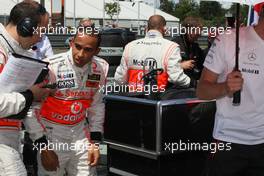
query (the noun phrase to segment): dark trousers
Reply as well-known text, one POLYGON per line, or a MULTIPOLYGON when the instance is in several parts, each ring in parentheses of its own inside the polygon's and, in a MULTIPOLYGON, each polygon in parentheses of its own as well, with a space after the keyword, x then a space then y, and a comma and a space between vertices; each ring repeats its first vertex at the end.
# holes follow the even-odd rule
MULTIPOLYGON (((209 158, 208 159, 208 166, 206 172, 206 176, 264 176, 264 144, 252 145, 248 145, 236 144, 232 143, 231 146, 231 150, 229 151, 224 150, 220 151, 219 150, 215 153, 210 154, 209 158)), ((227 142, 218 141, 218 143, 220 142, 225 143, 227 142)))

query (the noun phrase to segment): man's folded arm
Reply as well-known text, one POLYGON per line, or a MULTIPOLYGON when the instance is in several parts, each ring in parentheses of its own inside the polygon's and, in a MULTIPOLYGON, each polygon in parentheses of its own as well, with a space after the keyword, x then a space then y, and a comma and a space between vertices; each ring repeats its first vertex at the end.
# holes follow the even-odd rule
POLYGON ((1 118, 25 112, 27 112, 31 105, 33 100, 33 95, 32 91, 28 90, 25 91, 20 93, 16 92, 10 93, 1 93, 0 96, 0 105, 1 103, 0 110, 0 116, 1 118))

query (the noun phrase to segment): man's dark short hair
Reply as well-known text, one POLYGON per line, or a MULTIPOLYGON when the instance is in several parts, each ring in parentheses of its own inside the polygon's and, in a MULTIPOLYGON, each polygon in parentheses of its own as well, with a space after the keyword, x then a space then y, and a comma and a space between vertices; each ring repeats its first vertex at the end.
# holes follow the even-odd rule
POLYGON ((40 15, 42 16, 46 14, 47 13, 48 13, 45 7, 41 4, 34 0, 24 0, 24 2, 28 3, 32 3, 34 5, 38 8, 37 10, 40 15))
POLYGON ((76 37, 80 32, 83 35, 90 35, 88 36, 96 37, 97 39, 97 49, 100 46, 101 42, 101 35, 99 31, 95 30, 96 26, 95 28, 94 22, 91 26, 85 26, 81 25, 77 27, 77 31, 75 36, 73 37, 76 38, 76 37), (88 30, 90 32, 85 32, 88 30))
POLYGON ((37 7, 37 9, 38 13, 42 16, 46 14, 47 13, 48 13, 45 7, 41 4, 33 0, 31 1, 25 1, 31 3, 37 7))
POLYGON ((10 13, 9 20, 8 19, 8 24, 12 23, 10 24, 16 25, 21 21, 26 18, 29 18, 37 24, 40 24, 41 19, 40 16, 41 15, 40 12, 39 6, 37 6, 31 3, 27 2, 21 2, 17 4, 12 8, 12 9, 10 13))
POLYGON ((189 16, 185 18, 182 24, 184 27, 201 27, 203 26, 203 22, 201 18, 199 17, 189 16))
POLYGON ((160 15, 154 15, 150 17, 148 21, 148 30, 150 30, 154 29, 158 30, 166 26, 166 21, 164 17, 160 15))

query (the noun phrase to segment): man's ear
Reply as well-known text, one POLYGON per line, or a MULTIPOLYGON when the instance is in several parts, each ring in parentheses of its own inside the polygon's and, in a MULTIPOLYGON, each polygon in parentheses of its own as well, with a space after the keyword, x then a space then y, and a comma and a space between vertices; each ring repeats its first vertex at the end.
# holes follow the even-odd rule
POLYGON ((161 27, 160 29, 159 27, 159 31, 164 37, 166 30, 166 28, 165 27, 161 27))
POLYGON ((167 27, 165 25, 163 28, 163 34, 165 35, 167 31, 167 27))
POLYGON ((73 47, 74 43, 74 37, 72 37, 69 39, 69 43, 70 47, 73 47))
POLYGON ((100 51, 101 49, 102 48, 98 47, 95 52, 95 56, 96 54, 97 56, 100 51))

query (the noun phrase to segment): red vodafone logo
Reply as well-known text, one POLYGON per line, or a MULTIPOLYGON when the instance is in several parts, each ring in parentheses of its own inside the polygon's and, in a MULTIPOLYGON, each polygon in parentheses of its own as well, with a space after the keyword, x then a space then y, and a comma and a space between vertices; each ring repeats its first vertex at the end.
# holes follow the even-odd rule
POLYGON ((2 64, 0 64, 0 73, 1 73, 4 67, 4 65, 2 64))
POLYGON ((144 75, 143 71, 140 71, 137 75, 137 80, 138 82, 142 81, 142 79, 144 75))
POLYGON ((83 107, 82 103, 78 102, 74 102, 71 106, 71 111, 73 114, 77 114, 80 113, 81 109, 82 111, 82 105, 83 107))

